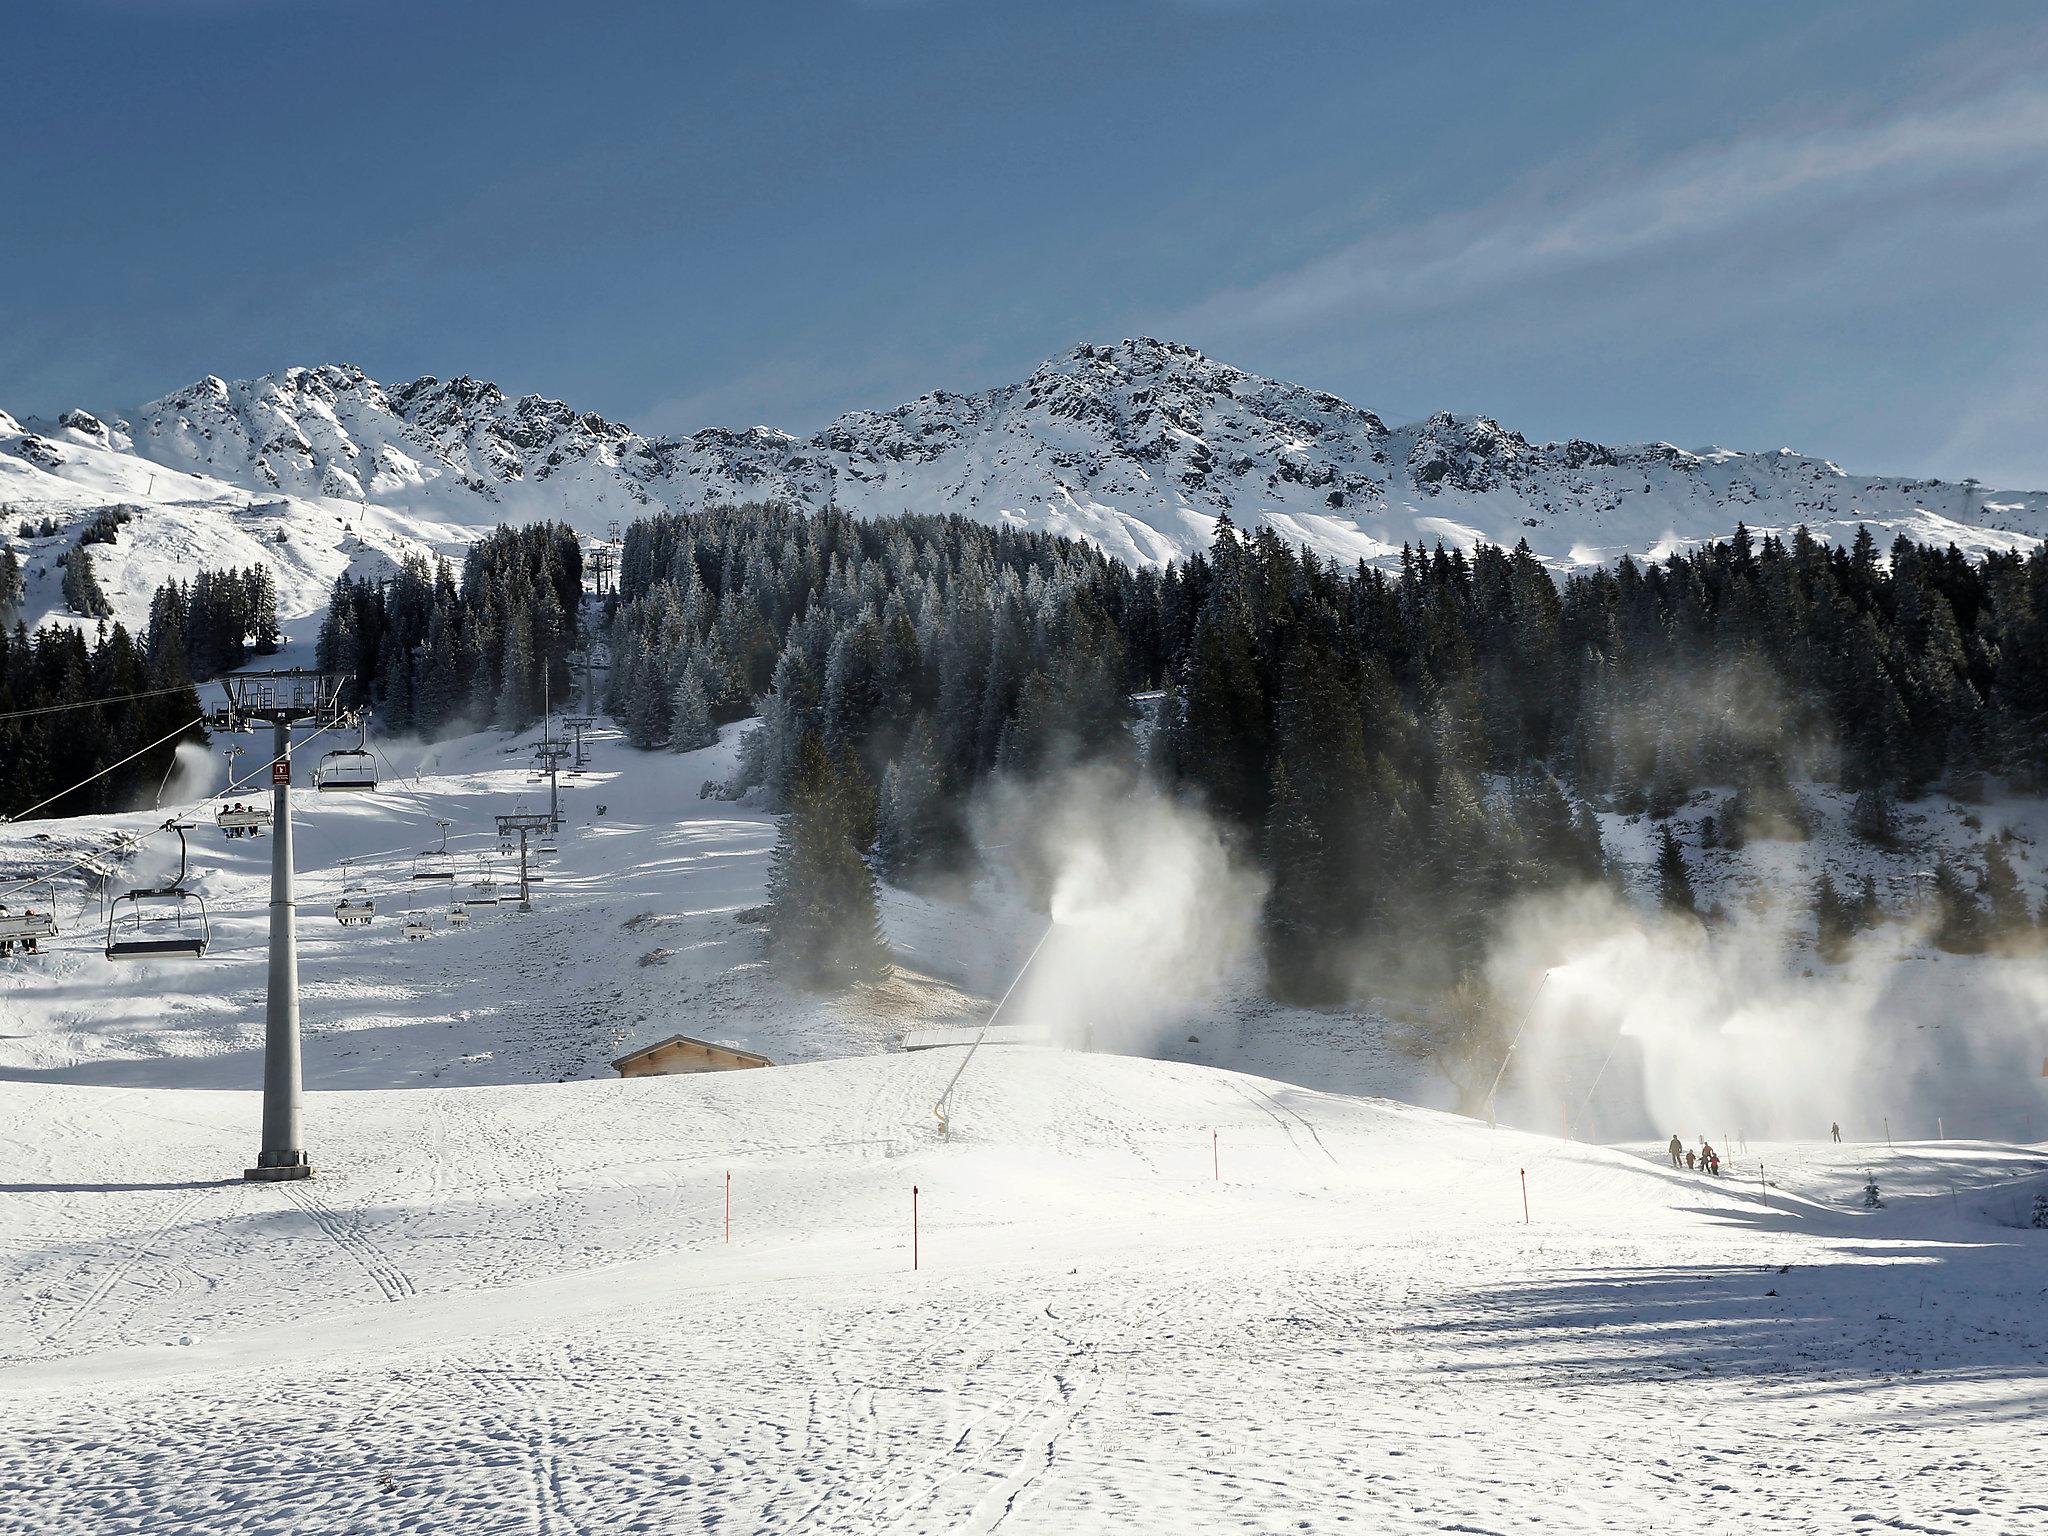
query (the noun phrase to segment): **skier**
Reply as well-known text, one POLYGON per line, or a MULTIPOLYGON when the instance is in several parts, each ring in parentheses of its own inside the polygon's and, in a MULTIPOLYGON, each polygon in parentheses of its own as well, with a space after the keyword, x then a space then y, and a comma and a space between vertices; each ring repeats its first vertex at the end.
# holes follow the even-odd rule
POLYGON ((1689 1147, 1684 1154, 1684 1165, 1687 1171, 1694 1171, 1695 1165, 1695 1154, 1689 1147))
POLYGON ((1834 1143, 1839 1144, 1841 1140, 1841 1134, 1838 1122, 1831 1122, 1831 1136, 1834 1143))
POLYGON ((1674 1169, 1679 1168, 1682 1162, 1683 1147, 1680 1137, 1674 1132, 1668 1147, 1669 1156, 1674 1169))

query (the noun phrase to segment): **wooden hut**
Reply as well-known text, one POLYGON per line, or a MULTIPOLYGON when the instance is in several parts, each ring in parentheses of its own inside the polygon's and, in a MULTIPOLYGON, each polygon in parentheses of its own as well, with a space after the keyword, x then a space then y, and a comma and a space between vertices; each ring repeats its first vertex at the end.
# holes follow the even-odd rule
POLYGON ((635 1049, 611 1063, 622 1077, 727 1071, 773 1066, 771 1059, 758 1054, 681 1035, 635 1049))

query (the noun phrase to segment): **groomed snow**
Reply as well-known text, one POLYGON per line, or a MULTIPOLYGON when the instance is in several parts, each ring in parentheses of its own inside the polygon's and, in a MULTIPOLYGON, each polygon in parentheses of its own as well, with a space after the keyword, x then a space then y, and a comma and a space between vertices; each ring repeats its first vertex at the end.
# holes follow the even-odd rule
POLYGON ((2048 1316, 2039 1303, 2048 1235, 1999 1225, 2048 1169, 2040 1152, 1978 1144, 1787 1149, 1776 1187, 1677 1175, 1641 1158, 1199 1067, 1019 1047, 975 1060, 954 1102, 955 1140, 938 1142, 930 1110, 959 1053, 896 1054, 698 1078, 315 1094, 307 1124, 324 1176, 296 1187, 241 1183, 258 1106, 250 1093, 0 1086, 5 1232, 0 1248, 0 1473, 10 1531, 1334 1530, 1437 1531, 2030 1530, 2048 1523, 2048 1456, 2034 1423, 2048 1379, 2048 1316), (1883 1182, 1960 1187, 1853 1208, 1865 1165, 1883 1182), (918 1187, 919 1269, 911 1270, 911 1188, 918 1187), (725 1174, 732 1174, 733 1240, 723 1242, 725 1174))

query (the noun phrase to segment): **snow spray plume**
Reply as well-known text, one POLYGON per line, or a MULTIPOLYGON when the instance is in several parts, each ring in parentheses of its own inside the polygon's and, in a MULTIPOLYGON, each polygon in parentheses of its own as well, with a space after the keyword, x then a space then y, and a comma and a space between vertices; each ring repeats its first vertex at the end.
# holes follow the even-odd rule
POLYGON ((1070 769, 1027 786, 1003 782, 977 808, 983 846, 1006 845, 1011 863, 1056 926, 1005 1017, 1049 1028, 1057 1039, 1133 1054, 1146 1054, 1207 997, 1231 969, 1253 952, 1264 881, 1231 854, 1216 825, 1200 811, 1162 795, 1131 770, 1098 766, 1070 769))
MULTIPOLYGON (((1941 1104, 1948 1104, 1951 1135, 1959 1118, 1977 1122, 1973 1135, 2017 1135, 2024 1115, 2009 1081, 2023 1054, 2029 1008, 2048 1003, 2048 974, 2037 964, 1989 961, 1900 966, 1898 956, 1923 936, 1917 923, 1897 924, 1864 935, 1839 966, 1816 963, 1794 897, 1756 904, 1717 926, 1632 909, 1602 887, 1533 900, 1512 909, 1489 959, 1488 978, 1515 1013, 1535 1000, 1497 1100, 1500 1118, 1527 1128, 1609 1140, 1635 1136, 1820 1138, 1838 1121, 1851 1140, 1881 1137, 1887 1118, 1899 1139, 1932 1137, 1941 1104)), ((1802 892, 1799 882, 1773 879, 1771 889, 1802 892)))
POLYGON ((222 762, 199 743, 182 739, 175 746, 171 763, 160 789, 152 785, 141 794, 132 810, 166 809, 190 803, 210 793, 215 786, 226 782, 222 762))

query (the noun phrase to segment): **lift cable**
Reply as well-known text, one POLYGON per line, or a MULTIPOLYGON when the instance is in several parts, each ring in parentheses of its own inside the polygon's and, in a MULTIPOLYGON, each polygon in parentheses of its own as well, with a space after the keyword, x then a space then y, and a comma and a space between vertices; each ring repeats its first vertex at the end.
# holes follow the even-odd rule
POLYGON ((58 792, 11 816, 0 816, 0 823, 15 822, 29 816, 43 807, 66 796, 182 735, 195 726, 204 726, 206 718, 202 716, 182 724, 164 736, 121 759, 89 775, 78 783, 58 792))
POLYGON ((194 686, 190 683, 173 687, 121 695, 74 701, 0 713, 1 722, 112 704, 131 702, 186 692, 194 686))

